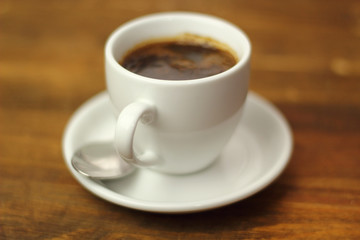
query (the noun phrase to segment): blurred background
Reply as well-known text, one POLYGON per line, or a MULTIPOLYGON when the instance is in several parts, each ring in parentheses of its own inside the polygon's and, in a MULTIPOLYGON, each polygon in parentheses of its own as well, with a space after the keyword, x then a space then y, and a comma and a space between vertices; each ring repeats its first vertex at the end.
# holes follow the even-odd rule
POLYGON ((76 1, 11 1, 3 0, 0 4, 1 77, 2 81, 1 93, 3 100, 17 97, 17 103, 29 107, 41 101, 44 107, 61 108, 73 107, 74 94, 82 100, 104 89, 103 48, 108 35, 120 25, 129 20, 147 14, 164 11, 195 11, 214 15, 232 22, 244 30, 249 36, 253 45, 252 72, 251 89, 274 101, 285 101, 289 103, 295 103, 300 101, 304 104, 322 104, 330 102, 338 104, 359 103, 360 54, 358 49, 360 33, 360 4, 356 1, 345 0, 340 4, 336 1, 276 1, 194 0, 162 0, 102 1, 98 0, 76 1), (22 81, 23 89, 14 88, 18 81, 22 81))
POLYGON ((269 237, 289 239, 359 239, 360 205, 360 0, 281 0, 277 1, 255 0, 251 1, 235 0, 80 0, 76 1, 32 0, 0 0, 0 239, 81 239, 83 233, 94 233, 90 237, 95 239, 106 236, 131 239, 173 239, 180 232, 191 239, 218 238, 237 239, 241 236, 252 239, 269 237), (187 216, 161 216, 142 213, 109 204, 89 194, 73 178, 64 165, 61 148, 61 138, 67 122, 75 110, 86 100, 105 89, 103 49, 107 38, 114 29, 129 20, 148 14, 162 11, 192 11, 214 15, 225 19, 237 25, 247 33, 252 43, 253 51, 250 89, 274 103, 289 121, 293 131, 295 144, 290 164, 280 178, 267 189, 249 199, 225 208, 193 216, 191 222, 187 216))

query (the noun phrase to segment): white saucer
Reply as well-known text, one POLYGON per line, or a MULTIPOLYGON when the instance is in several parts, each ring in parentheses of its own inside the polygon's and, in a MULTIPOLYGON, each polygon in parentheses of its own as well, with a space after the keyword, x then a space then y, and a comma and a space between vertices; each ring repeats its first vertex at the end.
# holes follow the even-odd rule
POLYGON ((73 176, 89 191, 103 199, 122 206, 145 211, 167 213, 181 213, 202 211, 227 205, 248 197, 263 189, 276 179, 287 165, 292 151, 292 135, 288 124, 282 115, 274 106, 264 99, 253 93, 249 93, 241 121, 232 138, 219 159, 208 168, 195 174, 182 176, 167 175, 144 169, 139 169, 133 174, 122 179, 101 181, 95 180, 82 176, 73 169, 70 162, 75 149, 88 142, 112 139, 115 120, 111 110, 108 94, 103 91, 86 102, 74 113, 65 130, 63 138, 63 152, 66 164, 73 176))

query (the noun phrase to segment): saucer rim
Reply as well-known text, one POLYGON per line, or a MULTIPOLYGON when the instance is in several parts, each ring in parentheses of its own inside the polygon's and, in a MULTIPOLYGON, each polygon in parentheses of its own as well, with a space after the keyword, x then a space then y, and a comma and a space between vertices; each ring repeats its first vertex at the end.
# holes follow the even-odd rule
POLYGON ((99 181, 83 176, 75 171, 71 165, 71 159, 67 159, 67 149, 69 149, 71 144, 70 137, 72 132, 77 124, 83 117, 91 108, 96 108, 97 104, 101 105, 104 102, 110 100, 106 91, 102 91, 88 99, 75 110, 66 125, 62 140, 62 147, 64 160, 67 167, 75 179, 87 190, 93 194, 105 200, 118 205, 138 210, 150 212, 175 214, 180 213, 188 213, 204 211, 225 206, 245 199, 257 193, 265 188, 275 181, 285 169, 289 162, 293 149, 293 137, 290 126, 283 114, 271 103, 267 100, 259 95, 251 91, 248 92, 247 100, 259 105, 265 111, 281 125, 284 134, 286 146, 283 147, 282 154, 271 168, 262 176, 248 185, 230 193, 225 194, 221 196, 209 199, 184 202, 157 202, 141 200, 122 195, 108 188, 99 181))

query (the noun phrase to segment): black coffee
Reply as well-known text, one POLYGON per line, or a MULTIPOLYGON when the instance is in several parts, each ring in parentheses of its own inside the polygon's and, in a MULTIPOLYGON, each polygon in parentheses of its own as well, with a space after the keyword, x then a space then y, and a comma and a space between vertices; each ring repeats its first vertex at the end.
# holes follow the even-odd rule
POLYGON ((151 42, 140 45, 132 50, 119 62, 122 66, 130 71, 143 76, 157 79, 174 80, 188 80, 206 77, 223 72, 235 65, 237 61, 236 57, 229 51, 217 44, 213 40, 201 38, 201 42, 195 39, 194 36, 188 39, 176 39, 151 42))

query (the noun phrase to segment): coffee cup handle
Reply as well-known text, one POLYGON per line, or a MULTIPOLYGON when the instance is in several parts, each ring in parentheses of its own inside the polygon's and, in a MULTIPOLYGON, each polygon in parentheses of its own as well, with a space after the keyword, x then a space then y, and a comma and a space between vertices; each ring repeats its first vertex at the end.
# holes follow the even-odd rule
POLYGON ((146 151, 139 155, 135 153, 133 145, 136 128, 139 123, 139 119, 143 124, 149 125, 154 121, 156 113, 155 107, 151 104, 147 102, 143 101, 138 101, 130 104, 125 107, 122 111, 118 117, 116 125, 115 134, 115 148, 121 158, 130 163, 135 165, 142 166, 151 166, 156 164, 159 160, 155 153, 151 151, 146 151))

